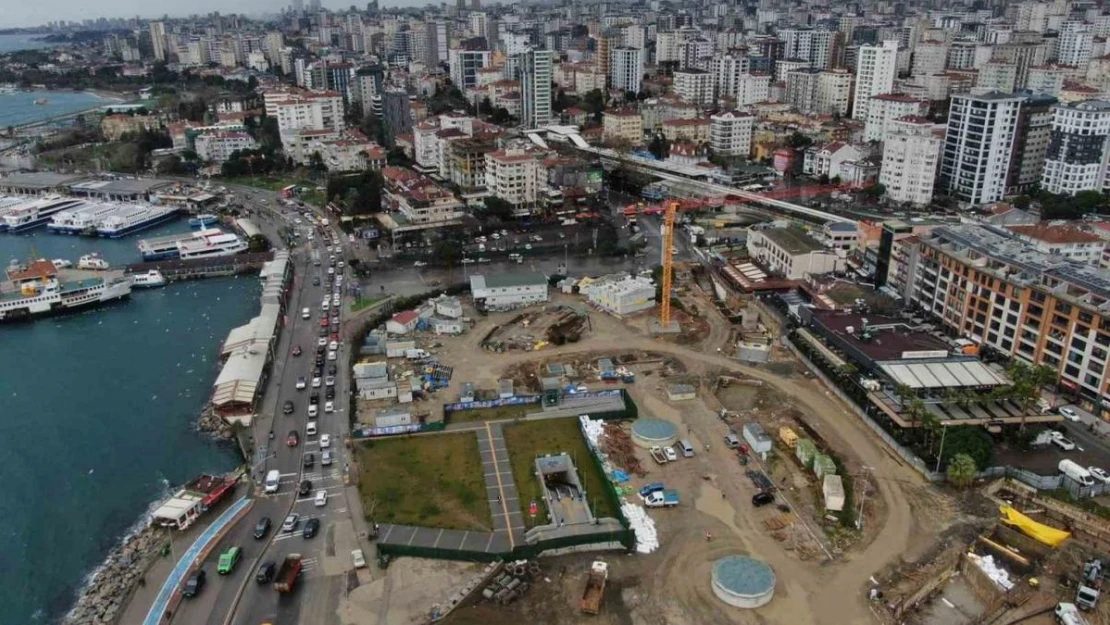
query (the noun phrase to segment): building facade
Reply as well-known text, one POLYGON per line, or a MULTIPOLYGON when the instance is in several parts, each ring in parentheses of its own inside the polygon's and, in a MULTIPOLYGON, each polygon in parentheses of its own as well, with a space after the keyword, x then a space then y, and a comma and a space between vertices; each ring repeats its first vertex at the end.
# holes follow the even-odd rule
POLYGON ((852 118, 865 121, 868 117, 868 108, 870 100, 873 96, 892 92, 897 69, 898 41, 888 40, 879 45, 866 45, 859 48, 857 57, 855 94, 853 104, 852 118))
POLYGON ((1052 193, 1074 195, 1081 191, 1106 191, 1110 186, 1108 171, 1110 164, 1110 102, 1099 100, 1089 100, 1057 105, 1053 108, 1052 127, 1041 180, 1041 188, 1052 193))
POLYGON ((711 116, 709 135, 710 148, 715 155, 727 157, 748 157, 751 151, 752 136, 755 119, 753 115, 737 111, 729 111, 711 116))
POLYGON ((886 196, 889 200, 921 206, 928 205, 932 200, 934 185, 939 163, 942 139, 935 134, 932 123, 922 118, 912 117, 893 121, 890 125, 883 147, 883 157, 879 180, 886 190, 886 196))
POLYGON ((1021 104, 1025 98, 1009 94, 992 93, 983 95, 956 94, 952 98, 938 180, 939 189, 962 202, 971 205, 979 205, 998 201, 1004 198, 1021 104))
POLYGON ((546 50, 533 50, 523 53, 521 61, 522 111, 521 122, 523 127, 527 129, 542 127, 550 124, 552 120, 552 92, 553 52, 546 50))
POLYGON ((636 93, 640 93, 644 71, 644 50, 625 47, 620 47, 610 50, 610 63, 609 86, 614 89, 619 89, 636 93))

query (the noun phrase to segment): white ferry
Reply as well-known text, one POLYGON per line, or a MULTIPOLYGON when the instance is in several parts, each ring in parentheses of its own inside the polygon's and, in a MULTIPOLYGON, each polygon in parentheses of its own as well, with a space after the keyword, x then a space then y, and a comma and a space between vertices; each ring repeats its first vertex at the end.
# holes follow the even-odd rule
POLYGON ((152 269, 143 274, 135 274, 131 276, 133 282, 133 286, 137 287, 148 288, 160 287, 165 285, 166 281, 163 275, 157 269, 152 269))
POLYGON ((78 269, 100 271, 108 270, 110 266, 108 262, 102 258, 96 253, 92 253, 81 256, 77 264, 78 269))
POLYGON ((73 262, 66 259, 60 259, 54 259, 51 261, 57 269, 67 269, 73 267, 73 262))
POLYGON ((113 238, 118 238, 148 228, 172 218, 182 209, 172 206, 137 205, 133 207, 128 207, 102 220, 96 230, 98 235, 113 238))
POLYGON ((89 204, 76 208, 62 211, 55 215, 47 227, 48 231, 64 234, 82 234, 95 233, 96 227, 106 218, 123 210, 121 206, 116 204, 89 204))
POLYGON ((223 234, 223 231, 217 228, 209 228, 189 233, 169 235, 140 240, 137 245, 144 260, 149 261, 175 259, 179 257, 180 253, 179 244, 188 241, 200 241, 206 237, 223 234))
POLYGON ((199 258, 207 258, 231 256, 248 250, 248 244, 237 235, 220 232, 220 233, 178 243, 179 258, 185 260, 199 258))
POLYGON ((0 322, 26 320, 34 317, 69 311, 94 304, 104 303, 129 297, 133 282, 121 275, 95 275, 82 272, 60 272, 50 260, 40 259, 24 267, 14 263, 7 271, 8 283, 0 286, 0 322))
POLYGON ((84 200, 59 196, 49 196, 11 208, 3 217, 3 221, 0 225, 0 230, 14 233, 31 229, 43 224, 56 214, 62 211, 77 208, 85 204, 84 200))

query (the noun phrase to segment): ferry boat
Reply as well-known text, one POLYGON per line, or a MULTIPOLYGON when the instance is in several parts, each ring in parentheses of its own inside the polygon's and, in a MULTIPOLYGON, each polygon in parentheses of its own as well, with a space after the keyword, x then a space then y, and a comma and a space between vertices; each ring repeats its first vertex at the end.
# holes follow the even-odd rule
POLYGON ((170 235, 140 240, 137 244, 143 259, 147 261, 177 259, 180 253, 179 244, 184 241, 199 240, 209 236, 223 234, 223 231, 217 228, 207 228, 194 232, 170 235))
POLYGON ((3 217, 3 222, 0 226, 0 230, 14 233, 31 229, 40 226, 56 214, 62 211, 77 208, 85 204, 84 200, 59 196, 50 196, 36 200, 11 208, 3 217))
POLYGON ((15 262, 7 271, 8 282, 0 286, 0 322, 9 321, 28 320, 34 317, 70 311, 92 305, 104 303, 129 297, 133 282, 119 273, 114 275, 62 270, 57 269, 51 260, 39 259, 24 267, 15 262))
POLYGON ((220 232, 220 233, 203 237, 198 240, 190 240, 178 243, 179 259, 185 260, 200 258, 209 258, 231 256, 248 250, 248 244, 242 239, 234 234, 220 232))
POLYGON ((118 238, 148 228, 172 218, 180 211, 180 207, 145 205, 139 205, 132 207, 128 207, 102 220, 96 230, 98 235, 113 238, 118 238))
POLYGON ((73 262, 66 259, 62 259, 54 259, 51 261, 57 269, 65 269, 72 268, 73 262))
POLYGON ((131 276, 134 287, 150 288, 165 286, 166 281, 163 275, 157 269, 152 269, 143 274, 135 274, 131 276))
POLYGON ((83 234, 91 231, 95 233, 95 229, 103 220, 112 215, 123 210, 121 206, 114 204, 87 204, 83 206, 62 211, 55 215, 47 226, 48 231, 64 234, 83 234))
POLYGON ((190 227, 197 228, 205 228, 209 226, 214 225, 219 222, 219 217, 217 215, 209 214, 200 214, 193 218, 189 219, 188 224, 189 222, 190 227))
POLYGON ((81 256, 78 262, 78 269, 100 271, 107 270, 111 267, 108 262, 102 258, 96 253, 92 253, 81 256))

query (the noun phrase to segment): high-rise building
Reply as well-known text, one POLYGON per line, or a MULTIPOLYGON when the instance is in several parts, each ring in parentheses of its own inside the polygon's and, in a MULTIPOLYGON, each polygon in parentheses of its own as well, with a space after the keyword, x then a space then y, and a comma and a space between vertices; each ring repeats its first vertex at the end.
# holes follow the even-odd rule
POLYGON ((450 49, 449 54, 451 80, 460 91, 464 91, 477 85, 477 71, 488 66, 490 62, 490 50, 472 50, 450 49))
POLYGON ((1021 106, 1015 136, 1013 155, 1007 182, 1007 195, 1025 192, 1040 182, 1050 141, 1052 126, 1053 108, 1058 100, 1054 97, 1027 91, 1021 106))
POLYGON ((913 52, 911 75, 916 76, 927 76, 942 73, 945 69, 947 62, 950 45, 946 42, 931 42, 921 42, 916 45, 913 52))
POLYGON ((164 22, 158 21, 150 23, 149 27, 151 36, 153 53, 156 61, 167 61, 167 47, 165 26, 164 22))
POLYGON ((727 111, 710 117, 710 148, 715 156, 748 158, 751 150, 752 136, 755 119, 753 115, 738 111, 727 111))
POLYGON ((303 0, 292 0, 291 5, 292 10, 295 14, 299 15, 304 12, 304 7, 303 0))
POLYGON ((549 125, 552 119, 552 95, 553 53, 548 50, 531 49, 521 55, 521 86, 522 108, 521 125, 527 129, 537 128, 549 125))
POLYGON ((408 95, 403 89, 395 88, 387 88, 381 95, 382 117, 382 124, 387 146, 391 148, 395 146, 395 140, 398 135, 411 133, 413 129, 413 124, 410 101, 408 95))
POLYGON ((488 27, 489 19, 485 12, 477 11, 469 14, 469 30, 472 37, 482 37, 487 39, 487 45, 492 48, 495 42, 490 40, 489 36, 488 27))
POLYGON ((817 113, 822 114, 843 116, 848 114, 853 80, 852 74, 846 69, 839 68, 825 71, 820 74, 819 78, 817 100, 817 113))
POLYGON ((814 68, 801 68, 788 72, 786 76, 786 102, 794 109, 803 114, 817 114, 817 104, 819 80, 822 70, 814 68))
POLYGON ((920 117, 905 117, 891 122, 884 144, 879 182, 886 188, 886 198, 897 202, 923 206, 931 203, 942 142, 941 138, 934 134, 932 123, 920 117))
POLYGON ((1047 28, 1047 21, 1049 5, 1043 2, 1023 2, 1018 5, 1014 28, 1017 31, 1027 32, 1031 31, 1044 33, 1047 28))
POLYGON ((676 71, 674 75, 674 92, 682 100, 700 106, 708 106, 713 103, 714 95, 712 75, 708 72, 699 69, 689 68, 676 71))
POLYGON ((928 111, 929 105, 926 101, 903 94, 890 93, 872 97, 868 105, 868 114, 865 127, 865 140, 870 141, 884 141, 892 123, 896 120, 906 116, 924 116, 928 111))
POLYGON ((1073 195, 1081 191, 1106 191, 1110 186, 1108 171, 1110 164, 1110 102, 1097 100, 1088 100, 1056 105, 1053 110, 1052 128, 1041 181, 1041 188, 1051 193, 1073 195))
POLYGON ((999 201, 1004 197, 1020 109, 1024 97, 1016 94, 989 93, 985 94, 956 94, 952 96, 939 178, 939 188, 964 203, 978 205, 999 201))
POLYGON ((719 98, 725 96, 736 96, 740 76, 750 72, 750 58, 742 54, 727 53, 713 58, 710 70, 714 80, 715 96, 719 98))
POLYGON ((855 94, 853 103, 852 118, 859 120, 867 120, 869 100, 874 96, 892 92, 897 68, 898 41, 888 40, 879 45, 866 45, 859 48, 857 57, 855 94))
POLYGON ((1092 48, 1094 41, 1094 34, 1091 25, 1083 22, 1069 21, 1062 25, 1057 44, 1057 62, 1063 65, 1085 68, 1092 57, 1092 48))
POLYGON ((1012 93, 1017 87, 1017 67, 1013 63, 1001 61, 992 61, 981 66, 979 73, 976 78, 975 89, 979 92, 995 92, 1012 93))
POLYGON ((611 89, 620 89, 636 93, 640 93, 644 69, 644 50, 622 47, 611 50, 611 68, 609 76, 609 81, 611 89))

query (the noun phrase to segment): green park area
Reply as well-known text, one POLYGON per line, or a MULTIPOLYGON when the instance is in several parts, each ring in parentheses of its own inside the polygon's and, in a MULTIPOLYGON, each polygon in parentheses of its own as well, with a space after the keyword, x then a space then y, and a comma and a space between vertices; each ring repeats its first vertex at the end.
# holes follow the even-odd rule
POLYGON ((491 517, 483 483, 483 469, 476 438, 473 433, 466 433, 392 438, 359 443, 355 447, 355 459, 358 464, 360 497, 367 519, 376 522, 465 530, 490 531, 491 517))
POLYGON ((608 484, 592 458, 583 436, 580 431, 578 420, 573 417, 522 422, 504 426, 505 443, 509 453, 513 475, 519 494, 525 524, 528 528, 547 523, 547 514, 542 498, 541 487, 535 473, 534 459, 538 456, 547 454, 568 453, 573 460, 581 481, 588 495, 591 509, 597 518, 615 517, 617 512, 606 492, 608 484), (541 511, 534 519, 527 513, 531 501, 539 502, 541 511))

